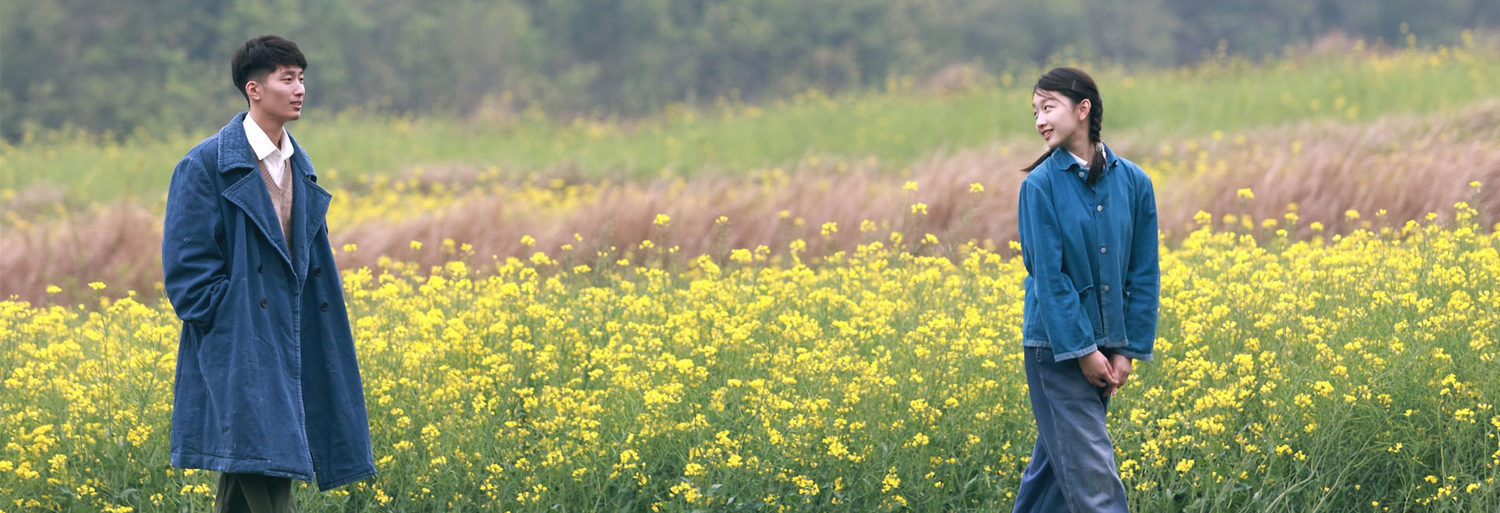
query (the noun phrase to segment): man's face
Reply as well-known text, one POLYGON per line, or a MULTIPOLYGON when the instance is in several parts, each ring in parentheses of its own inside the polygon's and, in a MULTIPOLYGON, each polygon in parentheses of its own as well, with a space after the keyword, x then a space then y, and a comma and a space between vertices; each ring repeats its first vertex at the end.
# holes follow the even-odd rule
POLYGON ((280 66, 260 81, 252 81, 246 85, 252 109, 271 119, 284 123, 300 118, 305 92, 303 69, 295 66, 280 66))

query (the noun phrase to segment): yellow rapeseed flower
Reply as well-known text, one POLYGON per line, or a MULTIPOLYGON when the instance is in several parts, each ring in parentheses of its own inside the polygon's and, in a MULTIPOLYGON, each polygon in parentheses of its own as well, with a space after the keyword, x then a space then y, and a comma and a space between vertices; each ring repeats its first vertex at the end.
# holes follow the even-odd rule
POLYGON ((821 226, 820 233, 822 236, 826 237, 831 235, 837 233, 838 230, 836 222, 826 222, 821 226))
MULTIPOLYGON (((958 477, 981 472, 995 492, 964 490, 980 502, 1007 502, 1034 437, 1018 345, 1026 271, 1015 241, 952 241, 941 251, 903 244, 903 230, 932 245, 931 228, 864 219, 860 246, 826 259, 827 241, 807 240, 805 231, 740 248, 673 257, 660 237, 649 248, 596 246, 575 233, 573 252, 480 260, 444 250, 449 263, 409 262, 387 255, 370 268, 344 270, 345 297, 362 367, 377 466, 391 471, 379 483, 357 483, 345 494, 317 494, 309 510, 351 505, 380 511, 395 502, 431 509, 475 509, 508 500, 516 510, 623 508, 627 497, 650 496, 661 511, 734 509, 732 497, 769 498, 767 510, 828 510, 834 499, 875 509, 949 503, 958 477), (881 478, 865 486, 849 479, 851 471, 881 478)), ((1412 221, 1400 236, 1386 236, 1343 223, 1337 239, 1268 240, 1235 228, 1255 219, 1239 212, 1227 228, 1203 212, 1199 224, 1163 243, 1156 359, 1129 384, 1133 401, 1112 421, 1132 436, 1116 441, 1121 471, 1134 493, 1151 502, 1169 488, 1197 493, 1247 481, 1281 494, 1289 483, 1271 478, 1312 461, 1336 466, 1350 443, 1378 440, 1369 468, 1405 470, 1442 447, 1420 436, 1434 426, 1447 444, 1484 450, 1453 453, 1435 484, 1416 473, 1398 477, 1423 484, 1414 498, 1372 487, 1363 465, 1341 476, 1312 476, 1307 491, 1364 483, 1358 501, 1470 510, 1486 506, 1495 489, 1481 478, 1500 461, 1494 398, 1500 376, 1474 370, 1498 358, 1500 237, 1477 226, 1412 221), (1196 459, 1249 463, 1197 469, 1196 459)), ((12 406, 0 474, 7 510, 109 510, 109 476, 170 444, 171 382, 181 321, 159 295, 63 306, 0 300, 0 358, 13 364, 0 379, 0 402, 12 406)), ((142 511, 190 509, 210 500, 211 474, 146 465, 133 506, 142 511)), ((1340 511, 1357 505, 1325 491, 1340 511)), ((810 217, 830 237, 838 225, 810 217)))

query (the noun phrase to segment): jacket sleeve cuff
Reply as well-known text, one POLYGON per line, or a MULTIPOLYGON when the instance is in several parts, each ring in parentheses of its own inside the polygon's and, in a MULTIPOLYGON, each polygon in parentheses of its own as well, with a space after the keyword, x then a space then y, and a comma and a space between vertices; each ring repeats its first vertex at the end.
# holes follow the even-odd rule
POLYGON ((1113 350, 1113 352, 1130 358, 1134 360, 1153 361, 1153 356, 1152 352, 1141 352, 1127 348, 1118 348, 1113 350))
POLYGON ((1089 354, 1098 350, 1097 346, 1094 344, 1089 344, 1082 349, 1061 353, 1056 352, 1054 347, 1054 361, 1061 361, 1073 359, 1089 354))
POLYGON ((1140 360, 1149 361, 1153 360, 1153 354, 1154 338, 1127 338, 1127 344, 1123 347, 1113 348, 1112 351, 1117 354, 1120 354, 1135 360, 1140 360), (1145 343, 1139 343, 1138 340, 1149 340, 1145 343))

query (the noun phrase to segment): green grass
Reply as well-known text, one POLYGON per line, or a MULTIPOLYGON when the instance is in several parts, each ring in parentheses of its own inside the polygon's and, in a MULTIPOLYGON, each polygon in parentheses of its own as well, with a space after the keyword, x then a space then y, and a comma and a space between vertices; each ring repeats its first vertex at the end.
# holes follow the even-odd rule
MULTIPOLYGON (((503 122, 484 123, 442 118, 407 118, 368 113, 332 114, 315 110, 291 127, 332 185, 361 174, 394 173, 416 165, 496 166, 519 175, 562 168, 586 177, 632 178, 743 172, 748 169, 785 165, 812 156, 855 159, 876 158, 886 168, 896 169, 937 150, 973 147, 995 141, 1032 137, 1028 85, 1038 71, 1034 70, 950 96, 937 96, 899 81, 887 90, 828 97, 815 92, 763 106, 728 105, 706 110, 670 109, 657 118, 638 122, 550 120, 531 112, 503 122)), ((1364 120, 1392 114, 1456 110, 1482 99, 1500 97, 1500 56, 1480 50, 1440 50, 1287 59, 1258 64, 1228 58, 1191 68, 1134 72, 1114 67, 1095 69, 1106 105, 1106 139, 1120 135, 1170 139, 1283 125, 1319 119, 1364 120)), ((77 133, 36 134, 15 145, 0 145, 0 192, 6 200, 36 187, 52 190, 71 206, 127 199, 160 203, 174 163, 194 144, 211 132, 186 134, 168 129, 109 139, 77 133)))

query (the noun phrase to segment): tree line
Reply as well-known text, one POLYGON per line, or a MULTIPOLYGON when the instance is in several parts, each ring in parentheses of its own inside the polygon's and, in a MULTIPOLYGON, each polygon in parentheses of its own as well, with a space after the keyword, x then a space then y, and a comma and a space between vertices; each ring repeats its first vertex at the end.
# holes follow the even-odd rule
POLYGON ((424 115, 505 116, 528 108, 556 115, 640 116, 674 103, 702 104, 724 96, 758 102, 814 88, 830 92, 876 86, 896 75, 927 76, 953 63, 972 63, 992 72, 1040 63, 1050 56, 1066 54, 1136 66, 1180 66, 1221 51, 1254 58, 1305 45, 1332 31, 1400 47, 1410 32, 1433 44, 1456 43, 1463 28, 1488 30, 1500 24, 1500 11, 1483 0, 1273 0, 1251 1, 1151 0, 453 0, 434 2, 400 0, 31 0, 0 3, 0 137, 15 141, 29 131, 70 128, 109 133, 216 126, 226 114, 244 106, 229 80, 228 57, 234 47, 256 34, 276 33, 297 41, 309 58, 309 104, 338 110, 357 109, 424 115))

